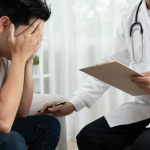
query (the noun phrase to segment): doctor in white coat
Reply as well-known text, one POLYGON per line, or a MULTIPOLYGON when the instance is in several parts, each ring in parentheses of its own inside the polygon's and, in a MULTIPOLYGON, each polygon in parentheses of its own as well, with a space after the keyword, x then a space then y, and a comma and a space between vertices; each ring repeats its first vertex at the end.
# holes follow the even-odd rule
MULTIPOLYGON (((125 147, 133 144, 133 150, 150 150, 150 129, 145 130, 146 126, 150 123, 150 4, 150 0, 142 0, 140 4, 140 2, 130 11, 123 16, 115 37, 112 42, 110 48, 106 52, 102 62, 107 62, 118 61, 127 66, 129 66, 132 62, 132 66, 134 70, 146 76, 144 77, 136 77, 132 76, 130 81, 136 84, 142 89, 148 93, 149 95, 143 96, 136 96, 134 102, 125 103, 103 117, 91 123, 85 127, 80 132, 77 137, 77 143, 80 150, 123 150, 125 147)), ((65 116, 71 114, 74 110, 78 111, 85 107, 91 107, 108 89, 110 85, 98 80, 93 77, 89 76, 84 83, 74 94, 73 98, 68 102, 64 105, 58 106, 45 111, 46 107, 58 102, 49 103, 44 105, 40 113, 37 113, 36 115, 52 113, 53 116, 65 116)))

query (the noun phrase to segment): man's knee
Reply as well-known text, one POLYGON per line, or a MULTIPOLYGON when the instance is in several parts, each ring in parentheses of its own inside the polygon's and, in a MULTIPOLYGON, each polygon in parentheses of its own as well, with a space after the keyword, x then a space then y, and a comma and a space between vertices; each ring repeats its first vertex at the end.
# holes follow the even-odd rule
POLYGON ((41 126, 47 130, 47 132, 51 132, 51 134, 53 137, 53 139, 59 140, 60 135, 61 127, 60 123, 56 118, 49 115, 41 115, 41 121, 43 123, 39 125, 41 126))
POLYGON ((11 131, 12 132, 3 134, 1 141, 2 139, 1 144, 0 148, 1 146, 1 148, 6 150, 9 149, 7 150, 11 149, 20 150, 20 149, 22 150, 26 150, 26 146, 25 141, 22 135, 17 132, 11 131))

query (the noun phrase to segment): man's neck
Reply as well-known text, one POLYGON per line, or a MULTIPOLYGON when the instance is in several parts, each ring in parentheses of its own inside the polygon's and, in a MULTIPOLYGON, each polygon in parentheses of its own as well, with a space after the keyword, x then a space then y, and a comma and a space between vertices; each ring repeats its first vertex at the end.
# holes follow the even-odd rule
POLYGON ((150 0, 146 0, 147 8, 150 9, 150 0))

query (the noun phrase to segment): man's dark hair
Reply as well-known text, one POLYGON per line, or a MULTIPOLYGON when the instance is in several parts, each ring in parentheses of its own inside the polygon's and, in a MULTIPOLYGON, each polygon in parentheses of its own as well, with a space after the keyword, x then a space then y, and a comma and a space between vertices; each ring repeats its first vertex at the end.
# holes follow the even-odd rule
POLYGON ((37 16, 35 17, 45 20, 43 21, 47 21, 49 18, 51 14, 51 11, 49 6, 47 5, 46 0, 0 0, 0 17, 5 16, 9 17, 9 18, 11 21, 15 26, 17 28, 21 25, 29 25, 29 21, 32 15, 33 16, 37 16))

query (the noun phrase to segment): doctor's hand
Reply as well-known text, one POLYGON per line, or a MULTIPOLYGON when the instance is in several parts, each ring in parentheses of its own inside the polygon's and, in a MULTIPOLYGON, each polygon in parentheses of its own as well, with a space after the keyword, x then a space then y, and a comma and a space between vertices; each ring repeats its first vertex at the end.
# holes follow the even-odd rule
POLYGON ((34 115, 42 115, 46 114, 44 115, 49 114, 52 116, 57 117, 61 117, 69 115, 75 111, 75 108, 73 104, 69 102, 66 103, 66 104, 53 107, 54 108, 48 108, 48 110, 44 110, 48 107, 54 105, 58 103, 59 103, 61 102, 56 102, 56 101, 54 102, 45 104, 41 110, 41 112, 38 112, 34 115))
POLYGON ((146 77, 132 76, 130 77, 132 82, 138 85, 140 89, 141 89, 145 91, 150 94, 150 71, 146 72, 142 73, 140 73, 146 77))

